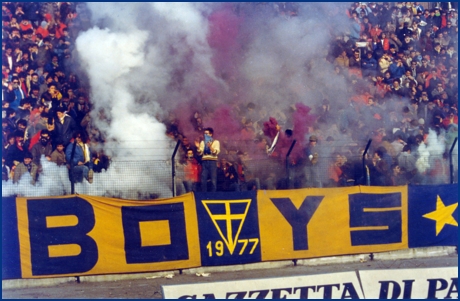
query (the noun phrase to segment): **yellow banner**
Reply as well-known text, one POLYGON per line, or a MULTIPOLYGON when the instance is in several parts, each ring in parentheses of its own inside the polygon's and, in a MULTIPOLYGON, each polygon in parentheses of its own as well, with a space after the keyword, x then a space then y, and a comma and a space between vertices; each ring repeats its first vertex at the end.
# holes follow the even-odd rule
POLYGON ((319 257, 343 254, 351 254, 388 251, 408 248, 407 227, 407 186, 399 187, 360 187, 356 186, 343 188, 286 190, 270 191, 258 191, 258 201, 259 221, 262 255, 262 261, 319 257))
POLYGON ((167 270, 200 266, 199 237, 194 195, 190 193, 171 199, 144 201, 133 201, 83 195, 62 197, 24 198, 17 198, 17 210, 22 278, 29 278, 140 272, 167 270))

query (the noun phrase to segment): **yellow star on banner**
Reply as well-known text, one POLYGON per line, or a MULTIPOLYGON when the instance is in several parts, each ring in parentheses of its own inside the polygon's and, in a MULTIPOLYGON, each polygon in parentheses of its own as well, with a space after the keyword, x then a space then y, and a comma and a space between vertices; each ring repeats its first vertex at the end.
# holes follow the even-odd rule
POLYGON ((432 212, 426 214, 422 216, 436 221, 436 236, 439 234, 446 224, 448 224, 459 227, 457 222, 452 215, 455 210, 457 209, 458 203, 453 204, 448 206, 445 206, 439 195, 437 197, 436 210, 432 212))

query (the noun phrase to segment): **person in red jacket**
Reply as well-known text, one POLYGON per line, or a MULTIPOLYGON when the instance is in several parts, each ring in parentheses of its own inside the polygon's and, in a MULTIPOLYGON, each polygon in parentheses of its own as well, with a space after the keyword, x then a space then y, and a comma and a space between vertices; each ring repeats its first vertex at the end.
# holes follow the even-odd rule
POLYGON ((48 28, 48 23, 46 21, 42 21, 40 26, 36 29, 35 33, 37 34, 41 34, 42 38, 44 38, 48 37, 49 33, 48 28))
POLYGON ((23 17, 23 18, 20 24, 19 25, 21 33, 23 33, 28 30, 31 29, 33 29, 33 27, 29 20, 28 19, 23 17))
POLYGON ((188 149, 186 155, 186 160, 184 166, 184 177, 183 184, 185 188, 186 192, 197 191, 198 185, 200 183, 201 167, 201 166, 195 157, 194 151, 192 149, 188 149))

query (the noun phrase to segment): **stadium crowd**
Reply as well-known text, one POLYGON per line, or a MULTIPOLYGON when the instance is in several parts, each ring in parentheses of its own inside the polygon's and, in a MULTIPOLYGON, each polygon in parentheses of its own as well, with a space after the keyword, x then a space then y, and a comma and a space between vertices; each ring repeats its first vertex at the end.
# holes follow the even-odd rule
POLYGON ((91 129, 89 116, 90 108, 89 94, 87 89, 81 85, 76 74, 72 55, 76 36, 89 20, 87 14, 77 14, 76 3, 65 2, 57 3, 27 2, 2 2, 2 140, 3 144, 2 161, 2 181, 11 180, 16 183, 25 172, 32 174, 32 184, 36 181, 41 171, 40 160, 42 156, 58 165, 68 164, 73 157, 72 174, 86 175, 87 181, 92 182, 92 170, 100 170, 102 165, 97 152, 91 154, 86 139, 88 132, 94 142, 97 130, 91 129), (70 142, 85 136, 83 141, 74 144, 70 142), (100 167, 93 168, 94 163, 100 167))
MULTIPOLYGON (((431 3, 429 8, 416 2, 368 3, 355 2, 341 11, 350 21, 345 34, 331 33, 331 43, 323 58, 334 67, 334 75, 347 83, 349 99, 343 104, 331 99, 323 99, 318 107, 309 107, 300 103, 268 113, 252 102, 235 105, 232 112, 238 117, 239 141, 229 139, 217 131, 212 135, 220 141, 219 151, 210 159, 216 161, 216 173, 202 179, 203 162, 203 133, 213 126, 214 112, 200 107, 188 120, 180 120, 172 113, 163 121, 167 126, 167 135, 181 144, 178 163, 182 170, 185 191, 207 190, 200 184, 211 185, 211 190, 224 191, 365 185, 389 186, 393 185, 449 183, 449 150, 458 134, 458 15, 453 3, 431 3), (368 138, 372 139, 363 170, 362 158, 368 138), (438 148, 442 144, 441 153, 430 153, 430 147, 438 148), (195 131, 185 134, 183 130, 185 123, 195 131)), ((40 160, 42 156, 58 165, 68 165, 71 176, 80 181, 84 178, 91 183, 93 173, 109 168, 109 158, 91 145, 104 142, 104 137, 91 123, 91 109, 90 88, 80 80, 83 76, 74 58, 75 40, 79 33, 90 26, 90 15, 82 3, 2 2, 2 181, 18 182, 23 173, 31 173, 34 184, 41 171, 40 160)), ((298 16, 300 7, 294 2, 271 3, 232 3, 234 13, 240 15, 259 9, 270 10, 275 18, 283 18, 285 23, 298 16)))

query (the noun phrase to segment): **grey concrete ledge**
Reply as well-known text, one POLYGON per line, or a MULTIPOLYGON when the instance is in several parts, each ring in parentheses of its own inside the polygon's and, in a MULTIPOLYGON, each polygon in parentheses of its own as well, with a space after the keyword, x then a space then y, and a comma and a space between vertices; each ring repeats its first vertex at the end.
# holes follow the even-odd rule
POLYGON ((42 287, 51 286, 64 283, 73 282, 77 281, 75 277, 63 277, 59 278, 55 278, 35 279, 18 279, 6 280, 2 280, 2 290, 5 289, 26 288, 33 287, 42 287))
POLYGON ((131 280, 147 278, 162 278, 168 275, 174 275, 174 276, 179 274, 179 270, 170 270, 172 271, 150 272, 146 273, 114 274, 101 275, 91 276, 80 276, 79 279, 80 282, 99 282, 112 281, 127 280, 131 280))
MULTIPOLYGON (((24 279, 2 280, 2 289, 11 289, 33 287, 42 287, 77 281, 77 279, 81 282, 102 282, 109 281, 130 280, 148 278, 161 278, 170 275, 176 276, 180 274, 180 270, 142 273, 118 274, 88 276, 70 277, 35 279, 24 279)), ((425 248, 409 249, 385 252, 377 253, 373 253, 374 257, 373 260, 378 261, 405 259, 409 259, 450 256, 456 254, 456 247, 427 247, 425 248)), ((182 270, 182 274, 191 275, 198 273, 229 272, 236 271, 266 269, 279 268, 293 266, 294 260, 284 260, 280 261, 264 262, 241 265, 189 268, 182 270)), ((333 264, 354 263, 370 260, 369 253, 364 254, 337 256, 326 257, 306 259, 300 259, 296 261, 297 265, 313 266, 333 264)))
POLYGON ((410 249, 401 250, 379 253, 374 253, 374 260, 382 260, 403 259, 411 259, 433 257, 437 257, 448 256, 456 254, 456 247, 450 247, 444 246, 446 247, 429 247, 410 249))
POLYGON ((265 262, 239 265, 220 266, 208 267, 201 267, 188 269, 183 271, 184 274, 207 273, 218 272, 243 271, 244 270, 255 270, 262 269, 277 268, 293 266, 293 260, 286 260, 284 261, 265 262))
MULTIPOLYGON (((420 258, 450 256, 456 253, 455 247, 449 247, 445 246, 443 247, 429 247, 410 249, 383 252, 379 253, 373 253, 373 260, 377 261, 380 260, 412 259, 420 258)), ((312 266, 330 264, 351 263, 355 263, 370 260, 370 253, 361 254, 315 258, 298 260, 296 265, 301 265, 312 266)))

